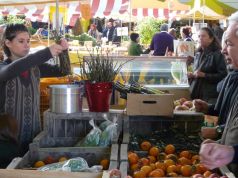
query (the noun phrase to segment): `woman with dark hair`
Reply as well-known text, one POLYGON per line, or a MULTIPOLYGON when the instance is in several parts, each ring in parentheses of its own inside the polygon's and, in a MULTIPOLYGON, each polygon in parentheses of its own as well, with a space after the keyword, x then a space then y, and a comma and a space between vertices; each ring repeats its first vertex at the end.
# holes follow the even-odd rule
POLYGON ((180 32, 181 36, 184 41, 193 41, 192 37, 191 36, 191 27, 187 26, 183 26, 185 27, 181 27, 180 32))
MULTIPOLYGON (((63 50, 67 50, 68 46, 67 42, 62 39, 60 44, 62 45, 54 44, 33 54, 28 55, 30 48, 30 35, 26 27, 22 24, 8 24, 3 34, 2 47, 7 59, 0 62, 0 119, 9 118, 14 118, 18 126, 18 130, 16 139, 20 146, 21 154, 25 153, 28 149, 28 145, 32 142, 33 138, 41 131, 40 120, 40 95, 39 86, 40 78, 43 77, 62 76, 68 74, 70 69, 64 69, 55 65, 46 64, 45 62, 55 56, 59 55, 63 50), (1 115, 6 116, 2 118, 1 115)), ((0 144, 7 142, 12 138, 10 135, 0 128, 0 144)), ((2 154, 0 154, 0 161, 2 158, 2 154)), ((1 153, 5 152, 2 149, 1 153)))
POLYGON ((215 104, 218 96, 217 90, 216 89, 218 82, 222 80, 227 74, 226 66, 223 54, 221 52, 221 46, 218 40, 210 28, 205 27, 200 30, 198 37, 199 47, 195 55, 194 60, 194 68, 193 73, 188 73, 188 78, 189 76, 191 87, 190 85, 191 97, 193 99, 200 99, 204 100, 209 103, 215 104))
POLYGON ((141 45, 139 43, 140 38, 138 33, 131 33, 130 36, 131 41, 128 47, 128 55, 131 56, 139 56, 143 53, 141 45))

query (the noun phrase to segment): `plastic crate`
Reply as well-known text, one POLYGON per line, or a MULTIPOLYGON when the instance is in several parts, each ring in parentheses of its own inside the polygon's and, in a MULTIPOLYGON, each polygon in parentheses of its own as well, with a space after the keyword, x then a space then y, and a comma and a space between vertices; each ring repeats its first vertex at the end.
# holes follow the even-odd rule
POLYGON ((103 159, 107 159, 110 160, 109 169, 118 168, 118 144, 113 144, 111 148, 107 147, 87 148, 72 147, 70 148, 63 147, 57 148, 43 148, 31 147, 29 151, 21 158, 17 158, 13 159, 11 163, 8 165, 7 169, 31 169, 33 165, 36 161, 42 160, 43 161, 47 156, 51 156, 56 160, 63 156, 70 158, 81 157, 85 159, 90 167, 96 165, 100 165, 100 161, 103 159))
POLYGON ((77 139, 85 137, 90 131, 93 127, 89 124, 89 120, 94 119, 96 125, 98 126, 103 122, 106 120, 103 118, 107 118, 112 121, 115 119, 117 120, 117 132, 118 132, 117 136, 113 139, 113 143, 118 143, 119 137, 122 132, 122 123, 124 115, 123 114, 113 113, 102 113, 86 112, 67 114, 57 113, 53 113, 49 111, 45 111, 44 114, 44 119, 45 121, 43 130, 46 132, 48 137, 58 138, 60 139, 64 139, 72 138, 77 139))

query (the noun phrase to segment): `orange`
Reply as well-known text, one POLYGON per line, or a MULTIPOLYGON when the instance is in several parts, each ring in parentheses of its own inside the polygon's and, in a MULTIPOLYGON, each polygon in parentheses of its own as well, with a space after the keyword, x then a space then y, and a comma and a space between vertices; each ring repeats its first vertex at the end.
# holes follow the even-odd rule
POLYGON ((166 157, 166 159, 170 159, 174 161, 176 164, 178 160, 178 157, 174 154, 168 154, 166 157))
POLYGON ((67 158, 63 156, 59 158, 58 162, 62 162, 67 160, 67 158))
POLYGON ((185 165, 181 167, 181 173, 183 176, 187 176, 187 177, 192 175, 192 166, 188 165, 185 165))
POLYGON ((191 165, 192 164, 191 160, 188 159, 184 157, 182 157, 178 159, 178 163, 182 165, 191 165))
POLYGON ((160 151, 159 148, 155 147, 151 147, 149 151, 149 155, 157 157, 160 151))
POLYGON ((192 162, 197 161, 198 161, 199 163, 200 159, 199 155, 195 155, 193 156, 192 156, 191 160, 192 162))
POLYGON ((180 152, 179 157, 181 157, 179 158, 184 157, 188 159, 191 159, 191 153, 188 151, 184 151, 180 152))
POLYGON ((205 172, 204 172, 203 176, 206 178, 207 178, 213 173, 211 171, 207 171, 205 172))
POLYGON ((181 174, 181 169, 182 165, 178 164, 176 165, 177 169, 176 172, 179 174, 181 174))
POLYGON ((133 178, 146 178, 146 174, 142 171, 141 170, 139 171, 135 171, 133 174, 133 178))
POLYGON ((138 162, 139 158, 137 154, 135 153, 131 153, 128 155, 128 159, 130 163, 130 164, 134 164, 138 162))
POLYGON ((172 173, 177 171, 177 166, 176 165, 172 165, 167 167, 167 171, 165 172, 169 173, 172 173))
POLYGON ((132 164, 130 167, 130 170, 134 172, 135 171, 139 169, 139 167, 137 163, 134 163, 136 164, 132 164))
POLYGON ((148 141, 144 141, 140 144, 141 150, 146 151, 148 151, 151 147, 152 146, 150 142, 148 141))
POLYGON ((164 177, 165 175, 164 171, 161 169, 157 169, 153 170, 151 173, 150 171, 149 177, 164 177))
POLYGON ((152 169, 153 170, 157 169, 156 168, 156 167, 155 163, 151 163, 150 166, 152 169))
POLYGON ((140 160, 139 158, 138 164, 142 166, 149 165, 150 163, 149 159, 145 158, 141 158, 140 160))
POLYGON ((161 169, 165 171, 166 171, 167 167, 165 163, 160 162, 156 162, 155 165, 156 169, 161 169))
POLYGON ((175 152, 175 148, 174 145, 170 144, 166 146, 165 149, 165 153, 168 154, 173 154, 175 152))
POLYGON ((103 170, 107 170, 109 167, 109 163, 111 162, 107 159, 104 159, 100 161, 100 165, 103 166, 103 170))
POLYGON ((147 175, 145 176, 149 175, 149 174, 152 170, 153 169, 149 166, 144 166, 141 168, 141 172, 142 171, 147 175))
POLYGON ((47 164, 51 164, 55 162, 55 160, 52 156, 48 156, 44 159, 44 163, 47 164))
POLYGON ((152 156, 148 156, 147 158, 149 159, 150 163, 155 163, 156 161, 156 157, 152 156))
POLYGON ((42 161, 37 161, 36 163, 35 161, 34 167, 37 168, 44 166, 46 164, 42 161))
POLYGON ((174 172, 170 172, 172 173, 168 173, 167 176, 170 177, 178 177, 178 174, 174 172))
POLYGON ((166 159, 166 155, 163 151, 162 153, 159 153, 159 155, 157 157, 158 160, 161 161, 165 160, 166 159))
POLYGON ((164 162, 167 168, 168 167, 172 165, 175 165, 175 162, 173 160, 169 159, 165 160, 164 161, 164 162))

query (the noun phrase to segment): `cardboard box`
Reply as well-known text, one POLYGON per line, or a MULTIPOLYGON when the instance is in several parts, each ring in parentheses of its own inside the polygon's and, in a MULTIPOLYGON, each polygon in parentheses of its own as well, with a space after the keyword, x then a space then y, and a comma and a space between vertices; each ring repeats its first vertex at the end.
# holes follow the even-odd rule
POLYGON ((161 95, 149 94, 136 94, 132 93, 127 95, 127 115, 138 115, 157 116, 173 116, 173 106, 174 108, 173 99, 174 94, 165 94, 161 95))

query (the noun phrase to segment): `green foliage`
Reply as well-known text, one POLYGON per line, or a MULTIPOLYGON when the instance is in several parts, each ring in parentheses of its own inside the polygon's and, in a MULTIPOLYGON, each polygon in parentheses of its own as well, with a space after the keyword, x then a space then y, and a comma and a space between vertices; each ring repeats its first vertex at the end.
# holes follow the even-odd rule
POLYGON ((35 34, 37 30, 32 27, 28 27, 28 30, 31 35, 35 34))
POLYGON ((151 41, 153 36, 156 32, 159 32, 160 28, 160 27, 164 22, 165 24, 165 21, 157 19, 151 18, 146 18, 148 19, 144 19, 144 20, 139 22, 137 27, 137 31, 138 31, 140 35, 142 45, 143 44, 150 44, 151 41))
POLYGON ((78 41, 79 39, 79 43, 83 45, 85 41, 92 41, 93 42, 93 46, 96 46, 96 39, 92 37, 86 33, 84 33, 80 35, 78 41))
POLYGON ((19 16, 9 15, 8 15, 6 19, 2 19, 4 20, 0 22, 1 25, 1 22, 5 24, 13 24, 11 23, 19 24, 23 24, 25 21, 21 16, 17 17, 19 16))

